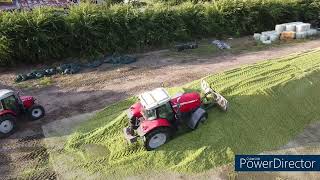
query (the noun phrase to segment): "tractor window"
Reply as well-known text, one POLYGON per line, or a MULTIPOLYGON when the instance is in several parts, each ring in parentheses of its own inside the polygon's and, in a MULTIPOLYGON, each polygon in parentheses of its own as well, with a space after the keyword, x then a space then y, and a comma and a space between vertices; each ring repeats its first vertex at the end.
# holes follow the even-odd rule
POLYGON ((166 103, 166 104, 161 106, 157 108, 158 117, 161 118, 167 119, 169 120, 173 120, 174 116, 174 114, 171 106, 170 103, 166 103))
POLYGON ((146 117, 146 119, 151 120, 153 120, 157 118, 155 110, 143 110, 143 113, 146 117))
POLYGON ((15 112, 16 112, 20 111, 18 110, 19 106, 18 108, 18 103, 15 97, 16 96, 11 95, 13 96, 10 96, 2 100, 2 104, 4 109, 7 110, 11 110, 15 112))

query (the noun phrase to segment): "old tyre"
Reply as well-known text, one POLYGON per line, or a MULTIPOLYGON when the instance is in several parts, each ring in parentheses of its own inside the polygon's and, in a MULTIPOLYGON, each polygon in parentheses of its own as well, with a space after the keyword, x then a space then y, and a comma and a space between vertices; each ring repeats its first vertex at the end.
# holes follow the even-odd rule
POLYGON ((28 110, 28 114, 31 121, 34 121, 42 118, 43 116, 44 118, 45 112, 45 111, 43 107, 39 105, 34 105, 29 109, 28 110))
POLYGON ((0 116, 0 138, 2 138, 6 137, 10 135, 15 131, 16 125, 16 118, 12 115, 2 115, 4 116, 0 116))
POLYGON ((169 140, 170 136, 170 130, 169 128, 161 127, 159 128, 158 128, 145 135, 144 141, 144 145, 145 147, 148 151, 153 150, 159 147, 164 144, 169 140))

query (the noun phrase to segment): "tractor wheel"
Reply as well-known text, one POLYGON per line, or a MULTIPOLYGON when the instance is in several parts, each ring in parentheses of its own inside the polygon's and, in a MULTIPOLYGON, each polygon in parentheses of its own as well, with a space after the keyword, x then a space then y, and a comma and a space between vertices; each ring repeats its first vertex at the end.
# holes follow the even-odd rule
POLYGON ((206 113, 202 115, 196 125, 194 129, 193 130, 197 129, 200 123, 204 123, 207 119, 208 118, 208 114, 206 113))
POLYGON ((45 112, 45 111, 43 107, 39 105, 34 105, 29 109, 28 110, 28 114, 31 121, 34 121, 42 118, 43 116, 44 118, 45 112))
POLYGON ((15 131, 16 125, 16 118, 12 115, 2 115, 4 116, 0 116, 0 138, 8 137, 10 135, 15 131))
POLYGON ((153 150, 159 147, 167 142, 170 138, 170 129, 165 127, 161 127, 154 130, 153 130, 144 136, 144 145, 145 147, 148 151, 153 150))

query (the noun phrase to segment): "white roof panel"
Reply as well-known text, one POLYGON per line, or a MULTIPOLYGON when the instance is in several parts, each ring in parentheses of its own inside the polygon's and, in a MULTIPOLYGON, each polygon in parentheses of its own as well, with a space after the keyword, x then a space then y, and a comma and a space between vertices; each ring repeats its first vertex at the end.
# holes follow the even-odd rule
POLYGON ((11 90, 4 89, 0 90, 0 99, 6 98, 7 97, 13 94, 13 91, 11 90))
POLYGON ((170 100, 170 97, 166 90, 163 88, 158 88, 151 91, 146 92, 140 95, 139 98, 142 105, 147 109, 152 109, 160 106, 166 103, 170 100))

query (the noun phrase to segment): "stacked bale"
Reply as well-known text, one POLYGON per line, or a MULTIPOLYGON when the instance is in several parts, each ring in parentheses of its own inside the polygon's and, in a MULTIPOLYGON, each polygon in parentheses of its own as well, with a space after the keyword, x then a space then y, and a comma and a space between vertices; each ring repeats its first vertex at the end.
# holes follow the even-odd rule
POLYGON ((311 29, 306 32, 307 34, 307 36, 313 36, 318 35, 318 31, 315 29, 311 29))
POLYGON ((275 27, 275 31, 279 33, 281 33, 286 30, 286 25, 282 24, 277 25, 275 27))
POLYGON ((307 23, 304 23, 296 25, 296 31, 297 33, 300 32, 298 33, 305 32, 311 29, 311 24, 307 23))
POLYGON ((281 33, 280 40, 287 40, 285 41, 289 40, 292 40, 296 38, 296 32, 292 31, 285 31, 281 33))
POLYGON ((294 24, 286 24, 285 27, 286 27, 286 31, 290 31, 295 32, 296 30, 296 25, 294 24))
MULTIPOLYGON (((308 33, 306 32, 310 31, 311 25, 308 23, 304 23, 296 25, 296 39, 303 39, 308 37, 308 33)), ((312 36, 313 36, 313 35, 309 35, 312 36)), ((313 34, 315 35, 317 34, 313 34)))
POLYGON ((276 31, 266 31, 264 32, 260 33, 262 34, 256 33, 254 34, 254 38, 258 41, 260 41, 265 44, 270 44, 275 41, 279 40, 280 35, 281 34, 276 31))
POLYGON ((301 39, 317 35, 318 31, 315 29, 311 29, 311 24, 307 23, 299 22, 290 22, 292 23, 288 23, 280 24, 276 25, 274 31, 267 31, 260 33, 262 34, 256 33, 254 35, 254 39, 258 41, 260 41, 265 44, 270 44, 275 41, 279 40, 286 40, 301 39))

